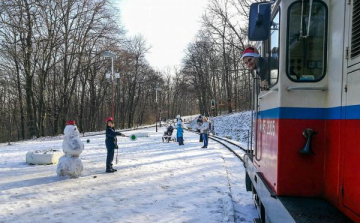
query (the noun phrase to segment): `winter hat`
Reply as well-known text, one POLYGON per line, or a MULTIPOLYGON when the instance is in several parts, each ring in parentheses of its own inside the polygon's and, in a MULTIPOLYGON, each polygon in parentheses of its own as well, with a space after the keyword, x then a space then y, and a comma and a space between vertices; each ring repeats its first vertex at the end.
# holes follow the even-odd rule
POLYGON ((70 120, 69 122, 68 120, 66 124, 69 125, 75 125, 75 120, 70 120))
POLYGON ((243 59, 245 57, 260 57, 260 55, 259 55, 257 50, 253 47, 248 47, 243 51, 241 59, 243 59))
POLYGON ((113 121, 113 118, 111 117, 107 117, 109 118, 106 118, 105 122, 108 123, 109 121, 113 121))

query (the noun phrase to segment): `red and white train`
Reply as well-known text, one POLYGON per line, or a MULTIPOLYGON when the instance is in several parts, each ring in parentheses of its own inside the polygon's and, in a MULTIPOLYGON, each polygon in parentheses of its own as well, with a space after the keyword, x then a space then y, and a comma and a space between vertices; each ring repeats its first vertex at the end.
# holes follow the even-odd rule
POLYGON ((258 222, 286 223, 295 222, 360 222, 360 0, 278 0, 269 2, 256 3, 251 6, 249 26, 249 39, 259 42, 258 48, 262 56, 268 59, 268 75, 269 89, 258 91, 254 100, 255 108, 253 152, 245 156, 247 189, 253 191, 259 214, 258 222))

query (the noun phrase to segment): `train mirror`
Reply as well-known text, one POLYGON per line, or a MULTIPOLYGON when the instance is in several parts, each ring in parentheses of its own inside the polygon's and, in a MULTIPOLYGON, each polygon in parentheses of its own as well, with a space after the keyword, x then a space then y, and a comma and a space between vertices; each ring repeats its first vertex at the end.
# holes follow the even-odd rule
POLYGON ((271 4, 274 2, 264 2, 260 3, 253 3, 250 7, 249 26, 248 35, 248 39, 251 41, 261 41, 266 40, 268 39, 270 34, 271 14, 271 4))

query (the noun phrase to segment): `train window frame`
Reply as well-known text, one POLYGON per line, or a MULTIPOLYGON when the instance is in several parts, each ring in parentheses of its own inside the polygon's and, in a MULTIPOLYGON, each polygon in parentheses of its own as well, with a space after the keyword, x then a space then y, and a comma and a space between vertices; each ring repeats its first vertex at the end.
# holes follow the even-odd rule
POLYGON ((267 42, 268 60, 268 80, 269 86, 270 88, 274 86, 278 83, 280 74, 280 51, 281 45, 280 41, 281 23, 281 14, 280 7, 279 7, 274 11, 272 19, 270 20, 273 21, 278 15, 279 20, 278 29, 278 35, 277 42, 278 46, 277 53, 278 51, 277 70, 277 74, 276 81, 273 83, 271 83, 271 56, 272 56, 271 52, 271 48, 272 44, 271 43, 272 39, 271 30, 271 26, 270 29, 270 33, 269 38, 267 42))
MULTIPOLYGON (((294 82, 306 83, 307 82, 318 82, 322 80, 326 75, 327 71, 328 49, 327 43, 328 45, 328 20, 329 22, 328 13, 328 7, 326 3, 321 0, 313 0, 313 3, 318 3, 322 5, 325 12, 324 33, 324 47, 322 57, 323 55, 322 70, 322 74, 316 79, 302 79, 304 80, 296 79, 292 78, 289 71, 290 71, 290 54, 289 47, 290 39, 289 41, 290 34, 289 36, 290 32, 289 25, 290 27, 291 10, 295 5, 300 4, 300 8, 301 6, 302 1, 298 0, 300 1, 296 1, 289 5, 287 12, 287 21, 286 42, 286 74, 289 79, 294 82)), ((315 64, 311 64, 309 60, 307 66, 310 67, 314 65, 315 64)), ((319 61, 317 61, 315 66, 319 66, 317 65, 319 61)))

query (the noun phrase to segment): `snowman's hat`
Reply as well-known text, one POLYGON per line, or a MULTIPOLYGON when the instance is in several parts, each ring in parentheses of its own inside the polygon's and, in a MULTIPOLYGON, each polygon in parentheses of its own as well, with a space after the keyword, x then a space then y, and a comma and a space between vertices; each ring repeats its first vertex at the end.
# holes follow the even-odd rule
POLYGON ((69 125, 75 125, 75 120, 69 120, 69 122, 68 120, 66 124, 69 125))

